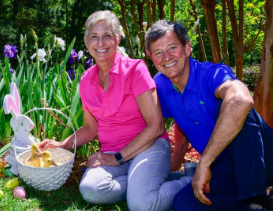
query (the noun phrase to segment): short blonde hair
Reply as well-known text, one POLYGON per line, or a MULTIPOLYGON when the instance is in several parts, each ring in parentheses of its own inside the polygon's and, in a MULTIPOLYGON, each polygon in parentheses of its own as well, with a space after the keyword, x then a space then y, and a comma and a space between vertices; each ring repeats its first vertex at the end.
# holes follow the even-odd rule
POLYGON ((121 33, 121 29, 119 20, 115 14, 108 10, 103 10, 105 11, 98 11, 91 14, 88 18, 85 24, 85 32, 84 37, 86 41, 88 38, 90 29, 96 24, 100 21, 106 21, 110 26, 115 36, 117 41, 119 41, 121 33))

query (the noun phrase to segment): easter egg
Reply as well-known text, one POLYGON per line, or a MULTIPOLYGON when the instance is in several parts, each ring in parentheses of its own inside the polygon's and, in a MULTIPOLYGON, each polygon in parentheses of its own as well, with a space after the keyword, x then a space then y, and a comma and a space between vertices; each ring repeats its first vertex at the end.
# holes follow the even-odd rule
POLYGON ((5 176, 9 177, 13 177, 15 175, 9 170, 11 169, 6 169, 5 172, 5 176))
POLYGON ((13 178, 13 179, 8 180, 5 185, 4 187, 7 189, 13 189, 19 185, 18 179, 17 178, 13 178))
POLYGON ((1 189, 0 192, 0 199, 3 197, 4 193, 1 189))
POLYGON ((14 197, 20 197, 18 198, 24 199, 26 195, 26 193, 23 187, 21 187, 19 186, 15 188, 13 192, 14 197))

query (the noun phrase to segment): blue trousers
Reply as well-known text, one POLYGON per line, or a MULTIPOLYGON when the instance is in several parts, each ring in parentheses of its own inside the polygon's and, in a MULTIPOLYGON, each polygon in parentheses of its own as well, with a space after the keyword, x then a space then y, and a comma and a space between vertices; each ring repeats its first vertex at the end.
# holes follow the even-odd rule
MULTIPOLYGON (((204 205, 195 198, 191 184, 189 184, 179 192, 177 194, 174 199, 173 210, 176 211, 228 211, 243 211, 247 210, 247 199, 253 196, 266 194, 266 187, 273 185, 273 130, 267 125, 256 111, 253 108, 249 113, 242 129, 236 137, 229 145, 217 158, 212 164, 211 167, 212 177, 210 183, 210 193, 206 195, 212 202, 211 206, 204 205)), ((216 112, 219 114, 221 104, 220 103, 216 112)))

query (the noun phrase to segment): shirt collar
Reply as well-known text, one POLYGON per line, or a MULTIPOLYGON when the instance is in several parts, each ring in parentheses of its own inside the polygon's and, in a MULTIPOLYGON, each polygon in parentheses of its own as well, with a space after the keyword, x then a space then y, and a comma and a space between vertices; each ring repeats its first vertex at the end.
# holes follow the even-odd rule
MULTIPOLYGON (((96 84, 98 83, 98 65, 96 64, 94 65, 93 65, 89 71, 91 72, 90 75, 90 82, 95 85, 96 84)), ((115 59, 113 64, 109 72, 111 73, 120 74, 120 70, 119 69, 121 68, 117 68, 117 66, 119 63, 122 57, 119 53, 116 52, 115 59)))
MULTIPOLYGON (((190 57, 190 75, 188 81, 184 90, 185 91, 186 89, 189 90, 196 92, 197 92, 198 86, 198 67, 199 63, 195 60, 190 57)), ((168 80, 167 87, 166 86, 167 92, 168 93, 170 93, 173 89, 173 91, 181 93, 180 92, 172 83, 171 80, 168 80)), ((166 75, 165 77, 167 78, 166 75)))
POLYGON ((186 89, 196 92, 198 91, 198 83, 199 79, 198 74, 199 76, 199 72, 198 69, 199 71, 198 65, 199 67, 199 63, 198 61, 193 59, 190 56, 190 74, 187 84, 185 88, 186 89))

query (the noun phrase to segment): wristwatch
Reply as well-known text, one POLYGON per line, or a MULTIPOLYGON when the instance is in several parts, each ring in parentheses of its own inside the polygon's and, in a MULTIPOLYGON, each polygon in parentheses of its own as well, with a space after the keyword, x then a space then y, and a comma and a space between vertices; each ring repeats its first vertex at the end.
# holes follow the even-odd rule
POLYGON ((114 155, 116 160, 120 165, 124 163, 123 158, 120 152, 116 152, 118 153, 114 153, 116 154, 114 155))

